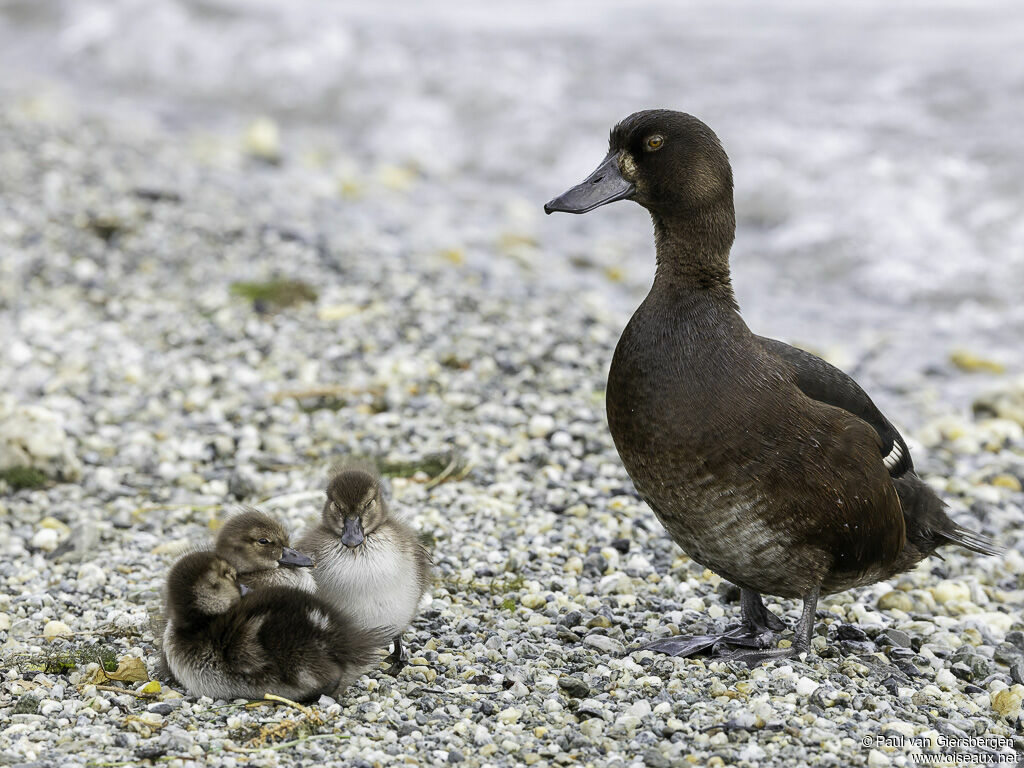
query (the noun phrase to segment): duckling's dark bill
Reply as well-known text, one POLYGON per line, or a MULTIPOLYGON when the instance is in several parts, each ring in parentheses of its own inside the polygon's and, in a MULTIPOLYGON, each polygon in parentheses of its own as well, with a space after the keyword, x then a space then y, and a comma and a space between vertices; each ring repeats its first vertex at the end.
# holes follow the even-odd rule
POLYGON ((548 202, 544 207, 545 213, 549 214, 556 211, 580 214, 588 212, 605 204, 630 197, 635 191, 635 186, 623 177, 618 166, 618 154, 610 153, 598 167, 581 183, 548 202))
POLYGON ((281 565, 296 567, 311 567, 315 564, 312 559, 304 554, 296 550, 289 547, 284 547, 282 557, 277 561, 281 565))

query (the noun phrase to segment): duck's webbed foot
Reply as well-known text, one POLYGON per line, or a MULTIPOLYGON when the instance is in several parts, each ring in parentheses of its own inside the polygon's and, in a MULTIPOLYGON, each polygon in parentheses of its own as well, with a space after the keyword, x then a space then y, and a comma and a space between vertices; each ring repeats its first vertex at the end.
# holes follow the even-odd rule
POLYGON ((386 673, 396 678, 401 671, 408 663, 408 655, 407 651, 403 645, 401 635, 396 635, 393 639, 393 652, 387 656, 385 660, 392 662, 386 673))
POLYGON ((758 650, 771 648, 776 632, 786 629, 786 624, 778 617, 766 608, 759 593, 745 588, 741 588, 741 608, 743 617, 740 624, 724 633, 711 635, 678 636, 660 639, 643 646, 644 649, 679 657, 687 657, 709 650, 715 654, 716 658, 728 656, 732 653, 741 654, 745 653, 750 654, 758 651, 728 651, 729 646, 736 646, 758 650))
POLYGON ((687 657, 700 653, 713 647, 724 639, 724 635, 695 635, 691 636, 679 635, 656 640, 641 646, 641 650, 649 650, 677 657, 687 657))
POLYGON ((768 660, 792 658, 809 651, 819 591, 815 589, 812 593, 805 597, 801 617, 795 632, 795 636, 791 646, 786 648, 768 648, 764 646, 756 648, 737 650, 723 650, 715 655, 715 660, 728 661, 736 661, 744 663, 751 667, 768 660))

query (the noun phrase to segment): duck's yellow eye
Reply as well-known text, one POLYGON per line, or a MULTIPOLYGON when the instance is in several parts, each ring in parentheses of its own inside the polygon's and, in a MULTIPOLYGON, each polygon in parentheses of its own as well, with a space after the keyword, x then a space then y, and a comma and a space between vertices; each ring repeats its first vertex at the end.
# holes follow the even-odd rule
POLYGON ((659 150, 664 145, 664 138, 660 135, 652 135, 646 139, 645 146, 647 151, 651 152, 659 150))

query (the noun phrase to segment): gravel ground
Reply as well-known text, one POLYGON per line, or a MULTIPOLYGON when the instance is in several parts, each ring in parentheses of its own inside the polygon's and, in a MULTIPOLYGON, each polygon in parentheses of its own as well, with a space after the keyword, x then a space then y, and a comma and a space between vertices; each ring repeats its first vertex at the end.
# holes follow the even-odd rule
MULTIPOLYGON (((386 112, 369 140, 343 148, 315 127, 277 137, 275 122, 254 121, 246 132, 158 123, 130 108, 92 110, 52 89, 0 85, 0 466, 31 468, 0 479, 0 764, 377 765, 401 764, 659 766, 909 765, 920 752, 1010 762, 1024 752, 1024 540, 1019 529, 1024 498, 1024 393, 1018 339, 1001 305, 1021 267, 1019 248, 980 270, 978 257, 1013 240, 1021 189, 989 186, 1001 165, 979 140, 938 189, 897 178, 881 200, 838 221, 837 274, 810 258, 820 246, 814 218, 844 204, 835 191, 813 200, 819 164, 831 157, 849 170, 858 151, 834 148, 777 182, 791 136, 763 135, 764 165, 734 147, 744 170, 737 283, 751 322, 761 331, 810 330, 838 364, 858 363, 862 380, 907 431, 918 467, 945 496, 959 521, 995 536, 1010 549, 1001 560, 952 551, 895 580, 822 600, 812 658, 753 669, 628 651, 647 638, 735 621, 739 594, 680 554, 633 492, 604 424, 603 389, 614 342, 651 273, 649 231, 635 212, 547 224, 539 205, 597 162, 601 137, 558 158, 536 154, 557 132, 529 110, 504 110, 521 89, 516 75, 549 66, 567 91, 542 92, 547 118, 575 81, 561 53, 528 60, 491 39, 500 78, 493 91, 514 151, 474 122, 487 152, 478 158, 430 152, 452 124, 402 91, 426 137, 399 152, 386 140, 399 118, 386 112), (414 661, 396 680, 376 670, 340 696, 301 713, 289 707, 197 699, 151 680, 156 657, 149 624, 167 567, 184 548, 205 539, 236 503, 258 504, 297 532, 316 517, 327 470, 338 458, 372 455, 388 470, 393 501, 431 544, 437 565, 432 598, 408 635, 414 661), (965 255, 917 281, 882 270, 879 248, 901 248, 918 268, 936 243, 907 236, 932 219, 924 213, 866 243, 854 236, 859 221, 893 202, 897 190, 971 216, 942 218, 941 242, 965 255), (947 359, 952 339, 965 327, 994 344, 947 359), (833 333, 843 322, 886 327, 898 337, 833 333), (755 249, 795 254, 789 262, 753 261, 755 249), (533 162, 550 188, 513 174, 533 162), (963 206, 988 194, 1003 207, 987 212, 963 206), (823 288, 804 296, 795 273, 823 288)), ((603 131, 624 111, 618 101, 593 105, 574 126, 603 131)), ((942 147, 963 127, 936 117, 928 135, 903 138, 942 147)), ((399 91, 403 69, 366 67, 364 100, 377 76, 399 91)), ((457 80, 434 82, 448 104, 468 98, 457 80)), ((783 600, 768 605, 794 623, 800 607, 783 600)), ((587 59, 587 38, 567 37, 567 50, 587 59)), ((924 174, 930 158, 923 152, 900 157, 924 174)), ((894 101, 920 84, 906 69, 894 101)), ((412 32, 382 37, 399 52, 412 32)), ((641 95, 664 96, 657 82, 641 95)))
MULTIPOLYGON (((24 101, 0 120, 4 294, 3 422, 6 447, 53 478, 44 488, 11 491, 0 500, 3 672, 0 694, 0 761, 8 763, 117 764, 145 758, 222 765, 439 763, 632 765, 909 764, 910 737, 1001 736, 995 751, 1020 750, 1024 665, 1024 547, 1018 527, 1024 471, 1024 386, 1009 381, 969 419, 949 412, 915 431, 919 461, 959 514, 1014 548, 1002 560, 951 552, 892 582, 834 596, 822 602, 814 658, 752 670, 626 651, 646 638, 737 617, 736 593, 680 554, 632 492, 603 422, 604 373, 624 317, 607 309, 602 293, 544 287, 544 258, 527 234, 507 234, 488 254, 521 274, 503 282, 468 266, 457 250, 427 250, 366 216, 367 207, 412 216, 430 178, 381 167, 352 199, 339 201, 324 167, 253 160, 242 141, 189 148, 151 127, 65 116, 24 101), (149 680, 97 686, 95 656, 155 658, 148 623, 166 568, 183 546, 204 538, 235 502, 259 503, 297 530, 316 517, 324 475, 334 459, 353 454, 375 456, 391 470, 394 501, 433 544, 437 566, 432 598, 411 632, 414 661, 397 680, 375 671, 335 701, 314 706, 318 725, 293 710, 193 699, 170 687, 138 696, 109 688, 143 689, 149 680), (315 288, 318 298, 284 307, 238 295, 237 282, 275 277, 299 278, 315 288), (284 749, 255 751, 260 727, 284 719, 295 727, 282 729, 284 749), (64 651, 86 657, 60 674, 52 666, 64 651), (454 462, 447 482, 426 482, 454 462)), ((785 602, 771 607, 794 619, 798 606, 785 602)))

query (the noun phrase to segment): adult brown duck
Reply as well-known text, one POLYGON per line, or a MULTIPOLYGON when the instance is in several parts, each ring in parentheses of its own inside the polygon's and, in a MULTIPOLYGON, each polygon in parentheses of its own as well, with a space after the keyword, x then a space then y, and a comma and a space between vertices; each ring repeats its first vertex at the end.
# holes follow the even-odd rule
POLYGON ((991 540, 954 523, 933 491, 917 476, 905 441, 853 378, 808 352, 753 334, 740 316, 731 283, 728 257, 735 233, 732 171, 726 154, 712 129, 691 115, 666 109, 633 113, 612 130, 608 155, 585 181, 546 204, 545 212, 584 213, 616 200, 631 199, 649 210, 654 224, 657 266, 653 287, 622 333, 612 360, 607 389, 607 417, 616 448, 636 488, 674 540, 694 560, 740 587, 743 623, 722 635, 677 636, 655 641, 646 647, 677 656, 712 648, 724 658, 755 663, 767 658, 789 657, 809 650, 819 596, 877 582, 909 569, 943 545, 955 544, 986 555, 999 553, 991 540), (763 606, 762 593, 803 600, 803 610, 791 648, 767 648, 784 624, 763 606))

